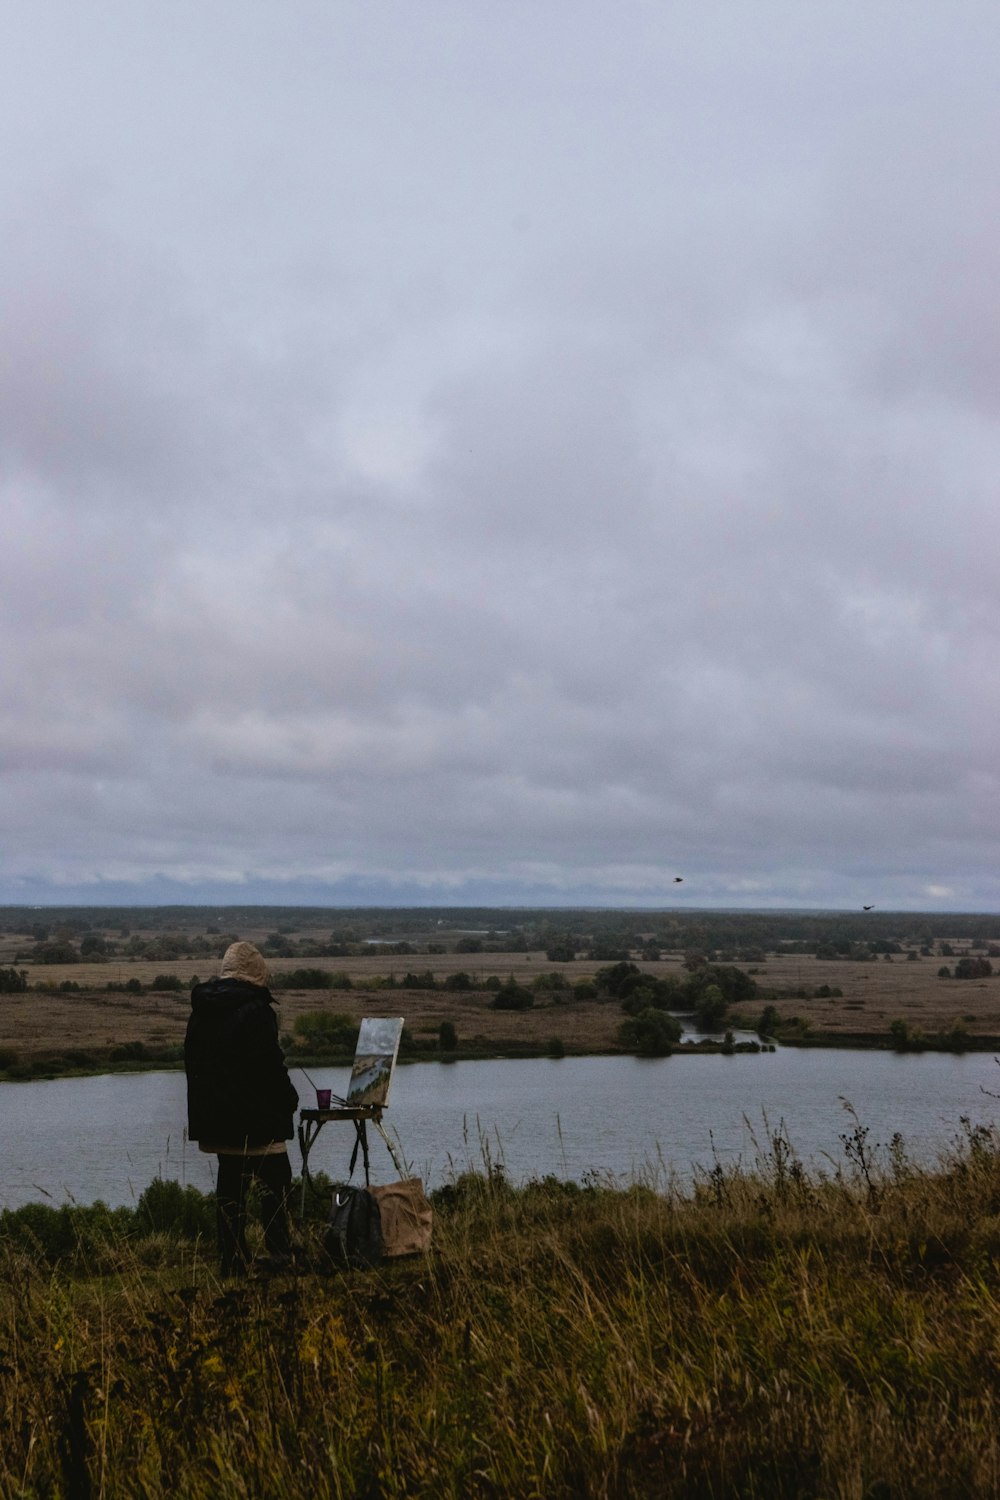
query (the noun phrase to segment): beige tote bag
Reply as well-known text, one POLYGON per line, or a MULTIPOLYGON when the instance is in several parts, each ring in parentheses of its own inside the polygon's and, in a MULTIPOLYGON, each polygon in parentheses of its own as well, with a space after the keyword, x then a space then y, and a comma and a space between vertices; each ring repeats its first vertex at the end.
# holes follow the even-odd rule
POLYGON ((422 1179, 412 1178, 378 1186, 372 1185, 369 1190, 378 1202, 386 1258, 423 1253, 430 1249, 432 1228, 433 1210, 424 1192, 422 1179))

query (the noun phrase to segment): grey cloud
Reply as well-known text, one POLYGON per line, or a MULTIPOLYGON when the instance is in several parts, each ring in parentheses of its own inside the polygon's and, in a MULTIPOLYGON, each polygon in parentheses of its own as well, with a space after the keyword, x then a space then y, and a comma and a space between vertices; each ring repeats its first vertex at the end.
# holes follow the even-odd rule
POLYGON ((996 19, 970 0, 945 20, 932 9, 637 7, 613 21, 595 4, 481 12, 436 0, 419 13, 304 4, 295 29, 264 5, 176 8, 170 30, 119 5, 90 27, 65 5, 60 29, 17 7, 0 114, 21 157, 4 207, 0 270, 17 293, 0 316, 0 693, 0 889, 315 892, 511 899, 837 904, 877 885, 879 904, 988 904, 997 898, 995 476, 997 470, 988 147, 996 120, 996 19))

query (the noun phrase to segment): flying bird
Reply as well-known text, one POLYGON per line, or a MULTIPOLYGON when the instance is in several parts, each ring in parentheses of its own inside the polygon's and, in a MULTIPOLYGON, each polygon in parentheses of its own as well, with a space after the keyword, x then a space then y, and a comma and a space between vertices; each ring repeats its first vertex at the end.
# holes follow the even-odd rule
POLYGON ((683 883, 683 877, 674 877, 674 883, 683 883))
POLYGON ((869 911, 874 909, 873 905, 864 905, 863 908, 864 911, 869 911))

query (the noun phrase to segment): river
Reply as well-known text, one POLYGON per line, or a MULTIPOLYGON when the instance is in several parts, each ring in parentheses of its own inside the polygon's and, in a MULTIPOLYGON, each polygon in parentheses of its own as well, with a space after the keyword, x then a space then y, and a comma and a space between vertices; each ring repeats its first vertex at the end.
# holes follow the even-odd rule
MULTIPOLYGON (((583 1181, 590 1173, 665 1181, 671 1172, 687 1182, 693 1168, 740 1159, 749 1166, 767 1141, 767 1127, 783 1126, 802 1159, 819 1169, 844 1160, 841 1136, 854 1127, 844 1101, 851 1103, 874 1144, 900 1132, 912 1157, 930 1164, 961 1134, 961 1116, 990 1125, 1000 1106, 985 1090, 1000 1093, 1000 1070, 992 1054, 901 1054, 873 1051, 781 1049, 756 1055, 702 1055, 644 1060, 628 1056, 413 1064, 397 1068, 385 1123, 415 1171, 432 1187, 469 1166, 482 1167, 484 1150, 517 1181, 547 1174, 583 1181)), ((157 1175, 211 1189, 214 1158, 202 1154, 185 1139, 185 1081, 180 1072, 153 1072, 0 1084, 0 1208, 31 1201, 130 1204, 157 1175)), ((310 1165, 333 1176, 345 1175, 354 1132, 333 1122, 319 1134, 310 1165)), ((386 1149, 373 1135, 373 1181, 396 1176, 386 1149)), ((344 1068, 311 1069, 314 1082, 343 1092, 347 1085, 344 1068)), ((304 1105, 313 1103, 312 1087, 298 1069, 291 1071, 304 1105)), ((298 1146, 290 1146, 294 1167, 300 1169, 298 1146)))

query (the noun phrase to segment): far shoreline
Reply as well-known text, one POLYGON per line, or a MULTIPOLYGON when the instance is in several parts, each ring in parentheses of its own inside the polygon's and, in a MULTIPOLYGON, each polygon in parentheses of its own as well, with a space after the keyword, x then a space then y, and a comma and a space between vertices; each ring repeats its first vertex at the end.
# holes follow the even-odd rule
MULTIPOLYGON (((455 1065, 463 1062, 530 1061, 570 1062, 589 1057, 631 1057, 647 1063, 689 1057, 755 1057, 789 1051, 830 1050, 864 1052, 893 1052, 902 1057, 923 1054, 959 1056, 969 1053, 1000 1053, 1000 1036, 974 1036, 957 1045, 928 1038, 902 1046, 887 1037, 865 1034, 832 1033, 730 1044, 709 1039, 677 1043, 669 1052, 647 1055, 619 1048, 565 1049, 559 1053, 529 1044, 484 1048, 458 1048, 450 1052, 427 1052, 398 1058, 397 1067, 430 1064, 455 1065)), ((12 1069, 0 1069, 0 1084, 38 1083, 67 1079, 184 1071, 182 1058, 150 1056, 142 1059, 118 1060, 95 1058, 92 1064, 61 1066, 59 1057, 34 1057, 28 1065, 12 1069)), ((290 1072, 326 1069, 350 1070, 350 1054, 286 1056, 286 1065, 290 1072)))

